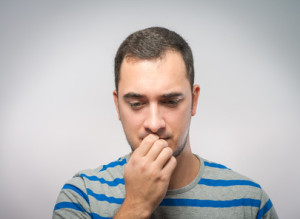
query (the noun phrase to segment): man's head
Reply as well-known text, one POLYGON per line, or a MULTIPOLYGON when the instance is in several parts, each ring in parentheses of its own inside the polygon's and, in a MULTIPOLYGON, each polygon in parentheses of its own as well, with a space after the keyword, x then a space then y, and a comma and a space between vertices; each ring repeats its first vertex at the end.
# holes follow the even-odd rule
POLYGON ((189 149, 189 131, 191 116, 195 115, 197 106, 197 102, 200 90, 199 85, 192 85, 193 81, 189 76, 188 69, 193 76, 193 65, 186 67, 186 61, 180 51, 187 51, 188 60, 193 63, 192 54, 186 42, 175 33, 165 29, 159 28, 152 28, 137 32, 139 37, 132 35, 127 38, 137 42, 134 43, 147 49, 135 49, 132 42, 130 48, 123 42, 121 47, 128 49, 119 49, 117 56, 124 57, 117 61, 120 67, 116 67, 119 77, 116 81, 116 89, 113 94, 115 103, 119 118, 121 121, 127 139, 132 149, 136 149, 147 135, 152 134, 158 135, 160 139, 164 139, 172 149, 175 156, 179 155, 185 148, 189 149), (175 49, 169 45, 175 45, 175 41, 179 41, 186 46, 178 46, 181 50, 175 49), (136 54, 145 53, 145 55, 147 50, 152 51, 152 55, 137 56, 136 54), (164 35, 153 39, 149 39, 155 35, 164 35), (164 34, 159 33, 159 30, 165 31, 164 34), (129 53, 123 51, 134 51, 129 53), (151 42, 149 45, 144 42, 151 42), (167 40, 167 35, 171 38, 167 40), (158 45, 162 45, 160 49, 158 45), (131 54, 135 51, 135 55, 131 54))
POLYGON ((121 75, 120 74, 120 70, 122 62, 125 58, 150 59, 155 59, 163 56, 166 51, 176 51, 180 53, 184 61, 186 69, 187 75, 186 75, 190 83, 192 89, 194 82, 194 70, 193 57, 192 52, 188 44, 181 36, 176 33, 165 28, 159 27, 151 27, 136 32, 128 36, 123 42, 120 46, 115 57, 114 71, 115 73, 115 85, 117 92, 121 75))

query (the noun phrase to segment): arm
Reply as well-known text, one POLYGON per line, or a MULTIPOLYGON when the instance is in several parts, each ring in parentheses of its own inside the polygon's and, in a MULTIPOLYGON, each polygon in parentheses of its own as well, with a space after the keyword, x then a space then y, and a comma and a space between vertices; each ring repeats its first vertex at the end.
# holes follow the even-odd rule
POLYGON ((142 142, 140 146, 133 152, 129 161, 125 167, 124 174, 126 194, 124 202, 114 218, 116 219, 125 218, 149 218, 154 210, 155 210, 166 194, 171 176, 176 166, 176 160, 172 155, 172 151, 165 140, 160 139, 155 135, 148 135, 142 142))
POLYGON ((264 219, 278 219, 278 217, 277 212, 276 212, 274 207, 270 199, 266 193, 265 194, 264 190, 261 190, 261 205, 257 215, 257 218, 259 219, 263 218, 264 219))
POLYGON ((55 206, 54 209, 53 215, 52 219, 71 218, 83 218, 87 219, 91 218, 90 215, 89 201, 88 198, 84 184, 81 178, 77 177, 76 177, 72 179, 66 184, 64 186, 60 192, 55 206))

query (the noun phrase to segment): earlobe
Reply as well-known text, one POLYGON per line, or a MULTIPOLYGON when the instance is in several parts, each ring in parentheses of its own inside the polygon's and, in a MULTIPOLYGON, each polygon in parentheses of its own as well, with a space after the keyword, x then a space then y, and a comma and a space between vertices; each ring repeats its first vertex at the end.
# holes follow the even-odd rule
POLYGON ((200 92, 200 86, 196 84, 193 86, 192 101, 192 116, 194 116, 196 114, 198 101, 199 96, 200 92))
POLYGON ((113 91, 113 96, 116 109, 118 116, 119 121, 120 119, 119 104, 118 101, 118 95, 116 90, 113 91))

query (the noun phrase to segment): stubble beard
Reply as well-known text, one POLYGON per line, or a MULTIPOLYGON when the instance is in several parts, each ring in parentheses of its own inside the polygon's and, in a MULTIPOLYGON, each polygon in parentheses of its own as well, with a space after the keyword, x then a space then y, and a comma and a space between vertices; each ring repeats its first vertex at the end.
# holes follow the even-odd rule
POLYGON ((188 137, 188 135, 186 135, 184 140, 182 144, 173 152, 173 155, 175 158, 179 156, 184 149, 187 143, 188 137))

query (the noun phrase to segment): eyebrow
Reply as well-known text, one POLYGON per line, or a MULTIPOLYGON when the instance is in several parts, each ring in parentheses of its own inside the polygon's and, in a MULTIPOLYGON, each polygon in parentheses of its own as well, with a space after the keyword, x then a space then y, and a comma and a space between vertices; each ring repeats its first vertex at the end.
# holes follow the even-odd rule
POLYGON ((163 98, 171 98, 177 97, 181 97, 185 96, 181 93, 175 92, 171 93, 170 93, 162 95, 163 98))
POLYGON ((142 98, 146 96, 137 93, 131 92, 128 93, 123 96, 125 99, 134 98, 142 98))
MULTIPOLYGON (((145 98, 145 96, 137 93, 131 92, 128 93, 123 96, 124 98, 125 99, 136 98, 140 99, 138 98, 145 98)), ((181 97, 185 96, 182 93, 174 92, 166 94, 164 94, 161 96, 164 98, 168 98, 181 97)))

